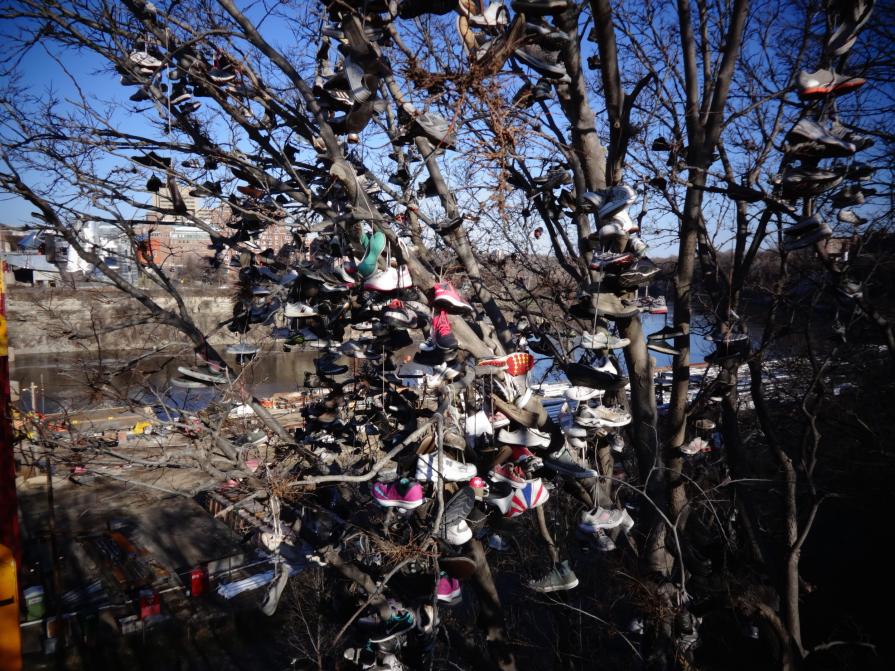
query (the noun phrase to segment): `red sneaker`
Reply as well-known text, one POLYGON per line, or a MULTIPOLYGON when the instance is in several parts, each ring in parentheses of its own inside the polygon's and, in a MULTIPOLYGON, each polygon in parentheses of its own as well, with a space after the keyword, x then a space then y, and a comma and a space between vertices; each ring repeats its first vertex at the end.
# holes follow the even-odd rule
POLYGON ((437 306, 467 312, 473 312, 471 304, 462 297, 456 290, 450 282, 442 282, 436 284, 434 288, 434 299, 433 303, 437 306))
POLYGON ((507 463, 497 466, 490 471, 490 476, 493 480, 507 482, 513 487, 517 488, 524 487, 527 483, 524 472, 517 466, 511 463, 507 463))

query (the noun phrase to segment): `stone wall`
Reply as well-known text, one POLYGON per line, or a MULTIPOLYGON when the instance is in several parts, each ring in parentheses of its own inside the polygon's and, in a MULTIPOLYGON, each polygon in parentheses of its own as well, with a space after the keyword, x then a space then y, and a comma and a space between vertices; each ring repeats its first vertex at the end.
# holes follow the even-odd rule
MULTIPOLYGON (((103 349, 113 350, 140 349, 157 346, 163 342, 180 342, 186 339, 172 328, 150 323, 108 332, 102 331, 113 325, 133 322, 146 317, 149 313, 140 303, 118 290, 110 287, 95 288, 33 289, 12 286, 7 298, 10 345, 13 352, 25 354, 70 352, 103 349), (87 337, 71 338, 72 333, 87 337)), ((201 292, 185 292, 184 299, 192 318, 205 333, 213 332, 219 323, 232 317, 232 301, 229 291, 207 291, 201 292)), ((211 343, 234 342, 236 337, 224 326, 211 336, 211 343)), ((153 299, 166 308, 172 308, 175 302, 168 295, 152 294, 153 299)))

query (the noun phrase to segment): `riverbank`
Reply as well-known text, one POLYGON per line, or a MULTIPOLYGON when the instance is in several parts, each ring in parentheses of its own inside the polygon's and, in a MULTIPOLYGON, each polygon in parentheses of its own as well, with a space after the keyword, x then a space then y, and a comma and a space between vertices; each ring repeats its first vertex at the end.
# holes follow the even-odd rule
MULTIPOLYGON (((183 340, 183 335, 173 328, 144 322, 147 309, 135 299, 113 287, 70 289, 38 289, 15 287, 7 296, 8 327, 11 355, 73 353, 77 352, 151 348, 165 341, 178 342, 183 340), (112 329, 123 324, 134 324, 128 327, 112 329)), ((206 333, 213 344, 235 342, 236 336, 218 325, 232 316, 232 292, 223 289, 211 291, 207 289, 183 290, 182 296, 186 307, 199 328, 206 333)), ((150 297, 165 309, 176 309, 174 299, 161 292, 147 292, 150 297)))

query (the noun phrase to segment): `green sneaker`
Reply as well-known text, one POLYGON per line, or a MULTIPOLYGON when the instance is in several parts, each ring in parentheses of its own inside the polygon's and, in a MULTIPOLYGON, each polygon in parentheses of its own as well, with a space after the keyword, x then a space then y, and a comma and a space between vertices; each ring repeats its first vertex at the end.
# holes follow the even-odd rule
POLYGON ((364 257, 357 267, 358 274, 364 278, 371 276, 376 269, 378 259, 385 247, 386 243, 386 238, 384 234, 377 231, 371 237, 367 246, 367 251, 364 257))
POLYGON ((554 566, 543 578, 528 581, 528 587, 536 591, 544 593, 569 590, 577 586, 579 582, 577 577, 568 564, 568 560, 565 560, 554 566))

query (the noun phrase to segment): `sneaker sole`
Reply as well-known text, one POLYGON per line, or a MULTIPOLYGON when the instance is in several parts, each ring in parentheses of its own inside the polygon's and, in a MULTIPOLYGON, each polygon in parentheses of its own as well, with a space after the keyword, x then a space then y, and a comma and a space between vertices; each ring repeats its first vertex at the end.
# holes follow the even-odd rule
POLYGON ((437 598, 438 601, 447 605, 456 605, 462 602, 462 592, 458 592, 456 595, 452 595, 444 597, 440 595, 437 598))
POLYGON ((468 474, 446 473, 440 478, 433 468, 432 472, 418 470, 414 479, 417 480, 429 482, 436 482, 440 479, 442 479, 446 482, 465 482, 476 476, 476 473, 468 474))
POLYGON ((414 625, 413 624, 408 627, 392 633, 386 635, 382 637, 374 638, 372 637, 368 640, 373 643, 381 643, 386 642, 395 638, 413 629, 414 625))
POLYGON ((619 520, 616 524, 590 524, 582 522, 578 524, 578 529, 585 533, 594 534, 598 529, 609 530, 622 526, 623 520, 619 520))
POLYGON ((597 425, 598 427, 611 428, 618 428, 626 426, 630 424, 632 420, 629 418, 626 420, 614 420, 599 419, 597 425))
POLYGON ((445 307, 439 304, 446 303, 448 306, 468 311, 472 311, 472 306, 467 303, 459 301, 449 296, 441 296, 432 301, 436 307, 445 307))
POLYGON ((425 501, 421 499, 421 500, 415 502, 395 501, 381 499, 374 497, 374 499, 381 507, 395 507, 405 509, 414 509, 420 506, 425 501))

